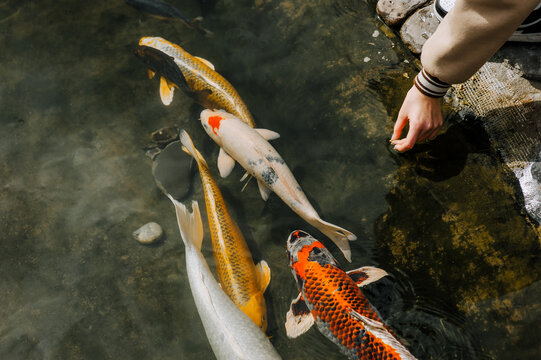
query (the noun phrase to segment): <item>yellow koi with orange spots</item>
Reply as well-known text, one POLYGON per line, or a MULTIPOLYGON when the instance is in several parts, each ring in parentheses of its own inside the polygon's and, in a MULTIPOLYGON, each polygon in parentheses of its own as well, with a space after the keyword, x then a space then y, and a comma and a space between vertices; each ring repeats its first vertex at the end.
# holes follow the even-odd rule
MULTIPOLYGON (((187 87, 192 90, 187 94, 203 106, 209 109, 224 110, 234 115, 250 126, 255 128, 255 123, 252 115, 243 101, 235 89, 225 78, 215 71, 214 65, 207 60, 199 57, 193 56, 177 45, 159 37, 144 37, 139 40, 139 45, 153 48, 158 50, 171 57, 182 72, 187 83, 187 87)), ((176 83, 171 79, 167 78, 160 74, 160 94, 162 101, 165 105, 169 105, 173 99, 174 87, 184 89, 187 88, 183 84, 176 83)), ((154 74, 149 71, 149 75, 151 78, 154 74)))
POLYGON ((253 261, 251 254, 244 238, 238 226, 229 213, 222 195, 208 168, 206 161, 195 147, 187 132, 182 131, 180 138, 186 152, 193 156, 197 162, 204 190, 207 213, 211 235, 214 255, 219 282, 225 292, 240 309, 249 317, 265 332, 267 326, 266 305, 264 297, 264 292, 270 281, 270 270, 264 259, 256 266, 253 261))

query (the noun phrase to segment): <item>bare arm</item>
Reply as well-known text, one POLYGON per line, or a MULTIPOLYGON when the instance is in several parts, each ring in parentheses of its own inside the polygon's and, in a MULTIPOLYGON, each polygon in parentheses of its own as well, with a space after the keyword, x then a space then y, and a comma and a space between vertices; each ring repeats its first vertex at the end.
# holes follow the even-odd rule
MULTIPOLYGON (((439 97, 443 96, 446 90, 442 84, 453 84, 466 81, 499 49, 534 8, 539 4, 539 0, 457 0, 455 6, 445 17, 433 35, 428 39, 423 48, 421 59, 423 70, 416 78, 416 85, 411 88, 405 98, 397 119, 391 141, 399 152, 411 149, 415 143, 435 137, 443 124, 439 97), (426 75, 437 80, 435 90, 418 85, 419 82, 427 81, 426 75), (398 139, 408 120, 410 125, 406 138, 398 139), (441 87, 438 92, 438 80, 441 87)), ((427 87, 434 84, 429 79, 426 83, 427 87)))

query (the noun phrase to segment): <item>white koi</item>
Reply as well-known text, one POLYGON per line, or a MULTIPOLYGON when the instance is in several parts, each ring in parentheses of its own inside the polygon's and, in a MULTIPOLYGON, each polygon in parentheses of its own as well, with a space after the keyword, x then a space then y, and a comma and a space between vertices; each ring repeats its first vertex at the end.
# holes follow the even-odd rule
POLYGON ((233 115, 221 110, 213 111, 207 109, 201 112, 201 121, 206 133, 221 147, 218 159, 218 166, 221 177, 226 177, 231 173, 236 161, 251 175, 257 179, 260 192, 263 199, 266 201, 271 191, 275 192, 291 209, 306 221, 331 239, 341 250, 347 260, 351 262, 351 253, 349 242, 357 238, 353 233, 322 220, 312 206, 285 162, 275 149, 267 141, 278 138, 279 134, 270 130, 251 128, 233 115))
POLYGON ((222 289, 212 274, 205 259, 200 251, 203 238, 203 226, 197 201, 192 201, 192 213, 190 213, 184 205, 174 199, 169 195, 170 200, 174 203, 181 236, 185 246, 186 269, 192 294, 200 317, 202 321, 208 339, 215 355, 218 360, 251 360, 255 359, 262 360, 276 360, 281 358, 266 336, 252 320, 239 309, 222 289))

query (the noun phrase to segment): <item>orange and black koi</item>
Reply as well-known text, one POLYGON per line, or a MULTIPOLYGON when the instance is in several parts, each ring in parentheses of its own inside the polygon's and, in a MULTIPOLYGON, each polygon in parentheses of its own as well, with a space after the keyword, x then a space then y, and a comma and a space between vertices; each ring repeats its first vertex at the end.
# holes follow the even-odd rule
POLYGON ((364 267, 346 272, 341 269, 334 258, 321 242, 304 232, 298 230, 291 233, 287 242, 288 254, 292 271, 300 291, 299 296, 292 302, 285 324, 288 337, 294 338, 306 332, 315 322, 320 332, 340 347, 341 351, 351 359, 382 360, 406 359, 411 360, 415 358, 397 339, 391 330, 383 323, 378 314, 363 294, 360 288, 387 275, 385 271, 372 267, 364 267))

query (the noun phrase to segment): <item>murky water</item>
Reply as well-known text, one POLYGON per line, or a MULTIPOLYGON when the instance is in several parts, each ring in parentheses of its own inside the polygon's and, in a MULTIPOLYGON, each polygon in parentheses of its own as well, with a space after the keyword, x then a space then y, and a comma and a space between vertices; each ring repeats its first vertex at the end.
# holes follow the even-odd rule
MULTIPOLYGON (((512 173, 492 150, 477 118, 458 123, 449 115, 451 126, 438 138, 406 155, 391 154, 387 144, 401 99, 415 73, 414 60, 397 40, 386 37, 374 12, 375 1, 207 1, 202 8, 197 1, 169 1, 191 18, 204 13, 204 25, 215 34, 209 39, 182 24, 147 17, 120 1, 3 1, 0 5, 0 127, 0 304, 0 359, 200 359, 213 358, 188 287, 184 257, 172 206, 153 180, 152 160, 144 154, 153 131, 174 124, 188 131, 213 168, 230 209, 243 230, 256 261, 266 259, 273 272, 268 294, 269 334, 283 359, 344 359, 335 346, 314 329, 294 340, 287 339, 283 325, 290 302, 297 294, 285 253, 285 241, 289 232, 300 227, 324 241, 347 270, 367 265, 382 267, 393 276, 369 287, 369 295, 389 324, 419 359, 538 359, 540 355, 541 294, 540 229, 525 213, 521 193, 512 173), (360 239, 352 245, 354 263, 348 264, 334 246, 274 196, 263 203, 254 181, 242 193, 238 166, 228 179, 219 179, 215 163, 218 150, 197 121, 200 108, 179 92, 168 108, 160 103, 157 80, 147 80, 146 70, 131 52, 141 36, 161 36, 210 61, 236 88, 254 114, 258 126, 280 132, 281 138, 273 142, 322 217, 357 234, 360 239), (167 237, 152 247, 138 244, 130 234, 150 220, 162 224, 167 237)), ((203 201, 199 179, 197 175, 185 198, 203 201)), ((212 266, 210 242, 205 242, 203 251, 212 266)))

